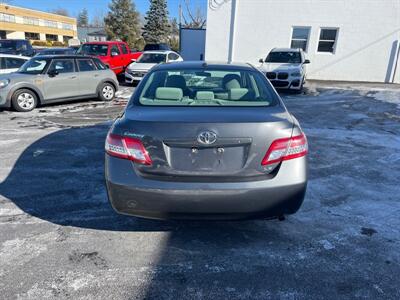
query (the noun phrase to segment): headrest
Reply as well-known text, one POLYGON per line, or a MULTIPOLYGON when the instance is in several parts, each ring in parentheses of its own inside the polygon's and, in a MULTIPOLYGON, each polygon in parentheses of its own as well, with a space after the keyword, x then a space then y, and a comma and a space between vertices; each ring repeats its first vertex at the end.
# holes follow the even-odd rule
POLYGON ((159 100, 173 100, 178 101, 182 100, 183 96, 183 92, 182 89, 178 88, 164 87, 160 87, 156 89, 156 99, 159 100))
POLYGON ((214 100, 214 93, 211 91, 197 91, 196 96, 196 100, 214 100))
POLYGON ((252 100, 254 97, 254 92, 250 92, 249 89, 243 88, 233 88, 235 89, 230 89, 228 93, 228 99, 231 100, 252 100))
POLYGON ((222 84, 224 89, 229 90, 235 88, 239 88, 241 87, 240 84, 241 79, 239 75, 235 74, 228 74, 223 77, 223 79, 222 84))
POLYGON ((166 84, 165 86, 168 87, 182 88, 182 89, 186 87, 186 81, 184 77, 180 75, 171 75, 167 77, 166 84))

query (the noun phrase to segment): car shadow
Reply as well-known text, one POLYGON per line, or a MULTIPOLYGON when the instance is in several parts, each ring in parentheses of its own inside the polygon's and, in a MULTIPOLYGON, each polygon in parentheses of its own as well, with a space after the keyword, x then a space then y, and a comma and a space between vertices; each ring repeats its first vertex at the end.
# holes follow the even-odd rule
POLYGON ((108 129, 107 125, 97 125, 81 128, 73 128, 61 130, 45 136, 28 146, 19 157, 5 180, 0 183, 0 194, 11 201, 27 214, 56 224, 103 230, 136 231, 169 230, 174 223, 147 220, 119 215, 115 213, 108 201, 104 181, 104 142, 108 129))

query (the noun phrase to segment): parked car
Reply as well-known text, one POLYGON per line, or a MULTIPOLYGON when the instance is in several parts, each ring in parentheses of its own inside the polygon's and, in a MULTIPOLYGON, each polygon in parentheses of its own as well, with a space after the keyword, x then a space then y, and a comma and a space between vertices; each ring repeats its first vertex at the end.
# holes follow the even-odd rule
POLYGON ((261 64, 261 70, 264 72, 275 88, 282 89, 287 89, 301 91, 306 80, 306 67, 305 65, 311 62, 305 58, 305 55, 302 49, 280 48, 274 48, 268 55, 266 59, 260 59, 261 64))
POLYGON ((96 57, 73 55, 55 56, 36 56, 28 61, 15 73, 0 76, 0 107, 12 107, 16 110, 22 112, 31 111, 39 104, 44 104, 69 100, 78 100, 97 97, 104 101, 110 101, 114 98, 116 90, 118 89, 118 82, 115 74, 103 63, 96 57))
POLYGON ((143 80, 128 103, 124 113, 116 119, 107 136, 105 148, 105 176, 109 199, 115 210, 123 214, 162 219, 175 218, 238 219, 262 217, 272 217, 295 213, 303 203, 307 182, 307 139, 294 116, 289 113, 273 87, 263 74, 256 68, 246 64, 210 64, 203 62, 183 62, 156 65, 143 80))
POLYGON ((31 58, 29 57, 19 56, 15 55, 5 54, 0 54, 0 75, 2 74, 6 74, 10 73, 15 72, 27 61, 31 58))
POLYGON ((30 41, 22 39, 0 39, 0 53, 4 54, 8 54, 26 56, 32 56, 36 53, 32 46, 30 42, 30 41))
POLYGON ((167 44, 163 43, 160 43, 156 44, 146 44, 144 48, 144 51, 148 51, 161 50, 171 50, 170 46, 167 44))
POLYGON ((54 47, 52 48, 48 48, 42 49, 35 55, 70 55, 75 54, 76 50, 72 48, 67 47, 63 48, 54 47))
POLYGON ((141 52, 132 53, 127 43, 123 42, 115 41, 109 41, 105 42, 94 42, 84 43, 76 53, 86 55, 96 56, 100 59, 106 64, 117 74, 123 73, 128 65, 134 60, 138 58, 141 54, 141 52))
POLYGON ((126 68, 125 73, 125 81, 131 84, 140 81, 148 72, 151 68, 160 63, 175 62, 183 61, 183 58, 177 53, 173 51, 146 51, 140 56, 138 60, 133 62, 126 68))

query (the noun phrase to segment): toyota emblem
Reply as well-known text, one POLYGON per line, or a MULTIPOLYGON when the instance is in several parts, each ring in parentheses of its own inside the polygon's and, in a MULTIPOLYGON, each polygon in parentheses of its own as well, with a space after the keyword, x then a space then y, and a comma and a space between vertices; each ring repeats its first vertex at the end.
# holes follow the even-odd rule
POLYGON ((217 135, 213 132, 209 131, 205 131, 205 132, 200 133, 197 139, 198 142, 202 144, 209 145, 210 145, 216 142, 217 140, 217 135))

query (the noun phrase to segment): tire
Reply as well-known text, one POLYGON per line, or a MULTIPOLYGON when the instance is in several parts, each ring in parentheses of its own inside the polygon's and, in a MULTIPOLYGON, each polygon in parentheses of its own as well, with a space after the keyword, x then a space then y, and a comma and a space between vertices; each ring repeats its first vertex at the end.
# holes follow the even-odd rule
POLYGON ((16 91, 13 95, 11 100, 12 106, 16 111, 21 112, 27 112, 31 111, 36 107, 38 103, 38 99, 36 94, 32 91, 28 89, 21 89, 16 91))
POLYGON ((111 83, 105 82, 100 87, 98 96, 100 100, 108 102, 113 100, 115 96, 115 88, 111 83))

